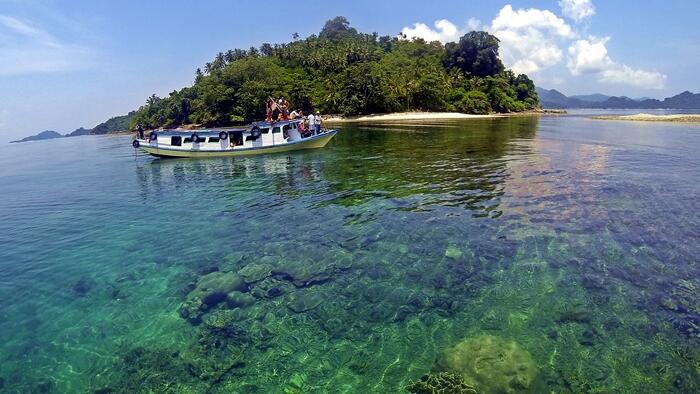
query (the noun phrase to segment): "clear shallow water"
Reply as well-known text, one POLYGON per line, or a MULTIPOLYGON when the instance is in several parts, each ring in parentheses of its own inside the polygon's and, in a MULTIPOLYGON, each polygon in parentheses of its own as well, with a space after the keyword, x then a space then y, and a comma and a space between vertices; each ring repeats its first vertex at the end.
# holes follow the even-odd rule
POLYGON ((483 120, 425 126, 346 127, 325 150, 240 159, 160 160, 134 154, 128 137, 84 137, 5 146, 0 157, 0 338, 0 392, 135 392, 397 392, 435 367, 440 354, 462 340, 491 336, 513 340, 532 357, 538 371, 529 391, 582 392, 698 392, 700 384, 700 242, 700 159, 700 127, 683 125, 595 121, 579 116, 483 120), (213 307, 196 326, 180 316, 181 305, 200 278, 213 271, 234 272, 263 266, 274 272, 247 287, 255 301, 231 315, 224 302, 213 307))

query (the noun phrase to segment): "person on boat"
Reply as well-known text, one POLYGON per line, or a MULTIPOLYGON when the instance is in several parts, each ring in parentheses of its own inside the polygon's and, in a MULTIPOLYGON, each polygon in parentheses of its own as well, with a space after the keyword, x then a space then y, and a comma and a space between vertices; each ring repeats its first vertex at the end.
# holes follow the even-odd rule
MULTIPOLYGON (((304 123, 304 121, 302 121, 298 123, 297 128, 298 132, 303 136, 307 129, 304 123)), ((303 119, 304 119, 303 115, 302 118, 303 119)))
POLYGON ((281 120, 288 120, 289 116, 289 112, 288 110, 289 106, 289 102, 283 97, 282 95, 278 102, 278 107, 280 111, 280 114, 281 120))
POLYGON ((145 139, 144 130, 141 124, 139 123, 136 128, 137 132, 138 139, 142 139, 141 140, 145 139))
POLYGON ((306 116, 306 121, 308 125, 308 130, 312 132, 312 134, 315 130, 315 119, 312 111, 311 110, 307 118, 306 116))
POLYGON ((268 98, 266 102, 266 120, 268 123, 272 123, 273 115, 273 113, 275 105, 274 101, 272 98, 268 98))
POLYGON ((318 133, 322 132, 321 131, 322 119, 319 111, 316 111, 316 113, 314 117, 315 132, 318 133))
POLYGON ((303 116, 303 112, 300 108, 299 110, 295 110, 290 113, 289 118, 291 119, 295 119, 301 116, 302 118, 303 116))

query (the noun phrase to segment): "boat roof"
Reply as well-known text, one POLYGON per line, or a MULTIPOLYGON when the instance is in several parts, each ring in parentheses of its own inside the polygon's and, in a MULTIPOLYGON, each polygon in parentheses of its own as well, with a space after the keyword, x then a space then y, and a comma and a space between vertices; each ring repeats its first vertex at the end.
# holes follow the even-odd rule
MULTIPOLYGON (((196 133, 203 136, 214 135, 218 135, 221 131, 232 132, 245 132, 249 131, 250 127, 245 128, 232 128, 210 129, 194 129, 190 130, 174 129, 169 129, 157 130, 156 132, 161 135, 189 135, 196 133)), ((300 119, 286 120, 273 122, 271 123, 266 121, 252 122, 251 127, 256 126, 260 128, 281 127, 290 124, 301 122, 304 119, 300 119)))
POLYGON ((299 119, 285 120, 273 122, 272 123, 265 121, 255 122, 251 125, 256 126, 260 128, 265 128, 282 126, 295 123, 298 123, 304 120, 300 118, 299 119))

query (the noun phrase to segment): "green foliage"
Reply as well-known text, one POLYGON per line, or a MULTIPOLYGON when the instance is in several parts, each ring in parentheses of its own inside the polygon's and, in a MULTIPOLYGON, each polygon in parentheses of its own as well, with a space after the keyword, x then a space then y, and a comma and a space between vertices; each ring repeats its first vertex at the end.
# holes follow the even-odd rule
POLYGON ((320 34, 282 44, 263 43, 260 48, 236 49, 219 53, 201 69, 197 69, 193 86, 174 91, 166 98, 151 96, 130 121, 131 129, 140 124, 147 128, 170 127, 191 123, 209 126, 221 126, 262 119, 265 115, 265 99, 285 96, 294 108, 347 115, 415 110, 434 111, 458 111, 470 113, 513 112, 536 108, 539 104, 533 82, 525 75, 516 75, 505 70, 498 56, 498 39, 485 32, 471 32, 462 37, 459 42, 443 45, 437 42, 361 33, 353 29, 345 17, 336 17, 325 24, 320 34))
POLYGON ((496 75, 504 71, 504 67, 498 56, 499 40, 494 36, 486 32, 480 31, 472 31, 463 36, 458 43, 447 43, 445 50, 446 54, 445 63, 446 67, 454 67, 469 75, 484 77, 496 75))
POLYGON ((92 134, 105 134, 122 131, 128 130, 132 119, 136 115, 136 111, 131 111, 126 115, 118 116, 111 118, 106 121, 95 126, 91 131, 92 134))

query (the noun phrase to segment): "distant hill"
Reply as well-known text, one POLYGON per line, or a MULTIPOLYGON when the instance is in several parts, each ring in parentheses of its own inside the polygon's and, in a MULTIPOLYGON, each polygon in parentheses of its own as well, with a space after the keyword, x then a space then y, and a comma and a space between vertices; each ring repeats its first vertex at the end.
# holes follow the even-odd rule
POLYGON ((36 135, 26 137, 20 140, 12 141, 10 143, 15 143, 32 141, 52 139, 58 138, 62 138, 64 136, 59 133, 55 131, 51 130, 47 130, 41 132, 36 135))
POLYGON ((91 131, 90 129, 86 129, 82 127, 79 128, 70 133, 65 135, 67 137, 79 136, 84 135, 88 135, 92 132, 91 131))
POLYGON ((696 94, 686 91, 675 96, 667 98, 663 100, 651 99, 636 100, 625 96, 606 96, 601 94, 585 95, 581 95, 568 97, 554 89, 548 90, 538 87, 537 92, 540 99, 540 103, 543 108, 582 108, 621 109, 700 109, 700 94, 696 94), (601 99, 603 101, 593 101, 601 99))
MULTIPOLYGON (((65 135, 66 137, 70 137, 86 135, 98 135, 107 134, 125 131, 129 130, 129 125, 132 119, 135 115, 137 111, 132 111, 125 115, 113 117, 91 129, 86 129, 81 127, 65 135)), ((64 135, 52 130, 47 130, 35 135, 16 141, 11 141, 14 143, 57 138, 64 137, 64 135)))
POLYGON ((92 129, 91 134, 98 134, 96 135, 125 131, 129 130, 130 121, 135 115, 137 111, 131 111, 126 115, 113 117, 108 120, 104 122, 99 124, 92 129))
POLYGON ((578 99, 578 100, 586 102, 602 102, 610 98, 612 96, 609 96, 601 94, 592 94, 588 95, 579 95, 569 96, 572 98, 578 99))

